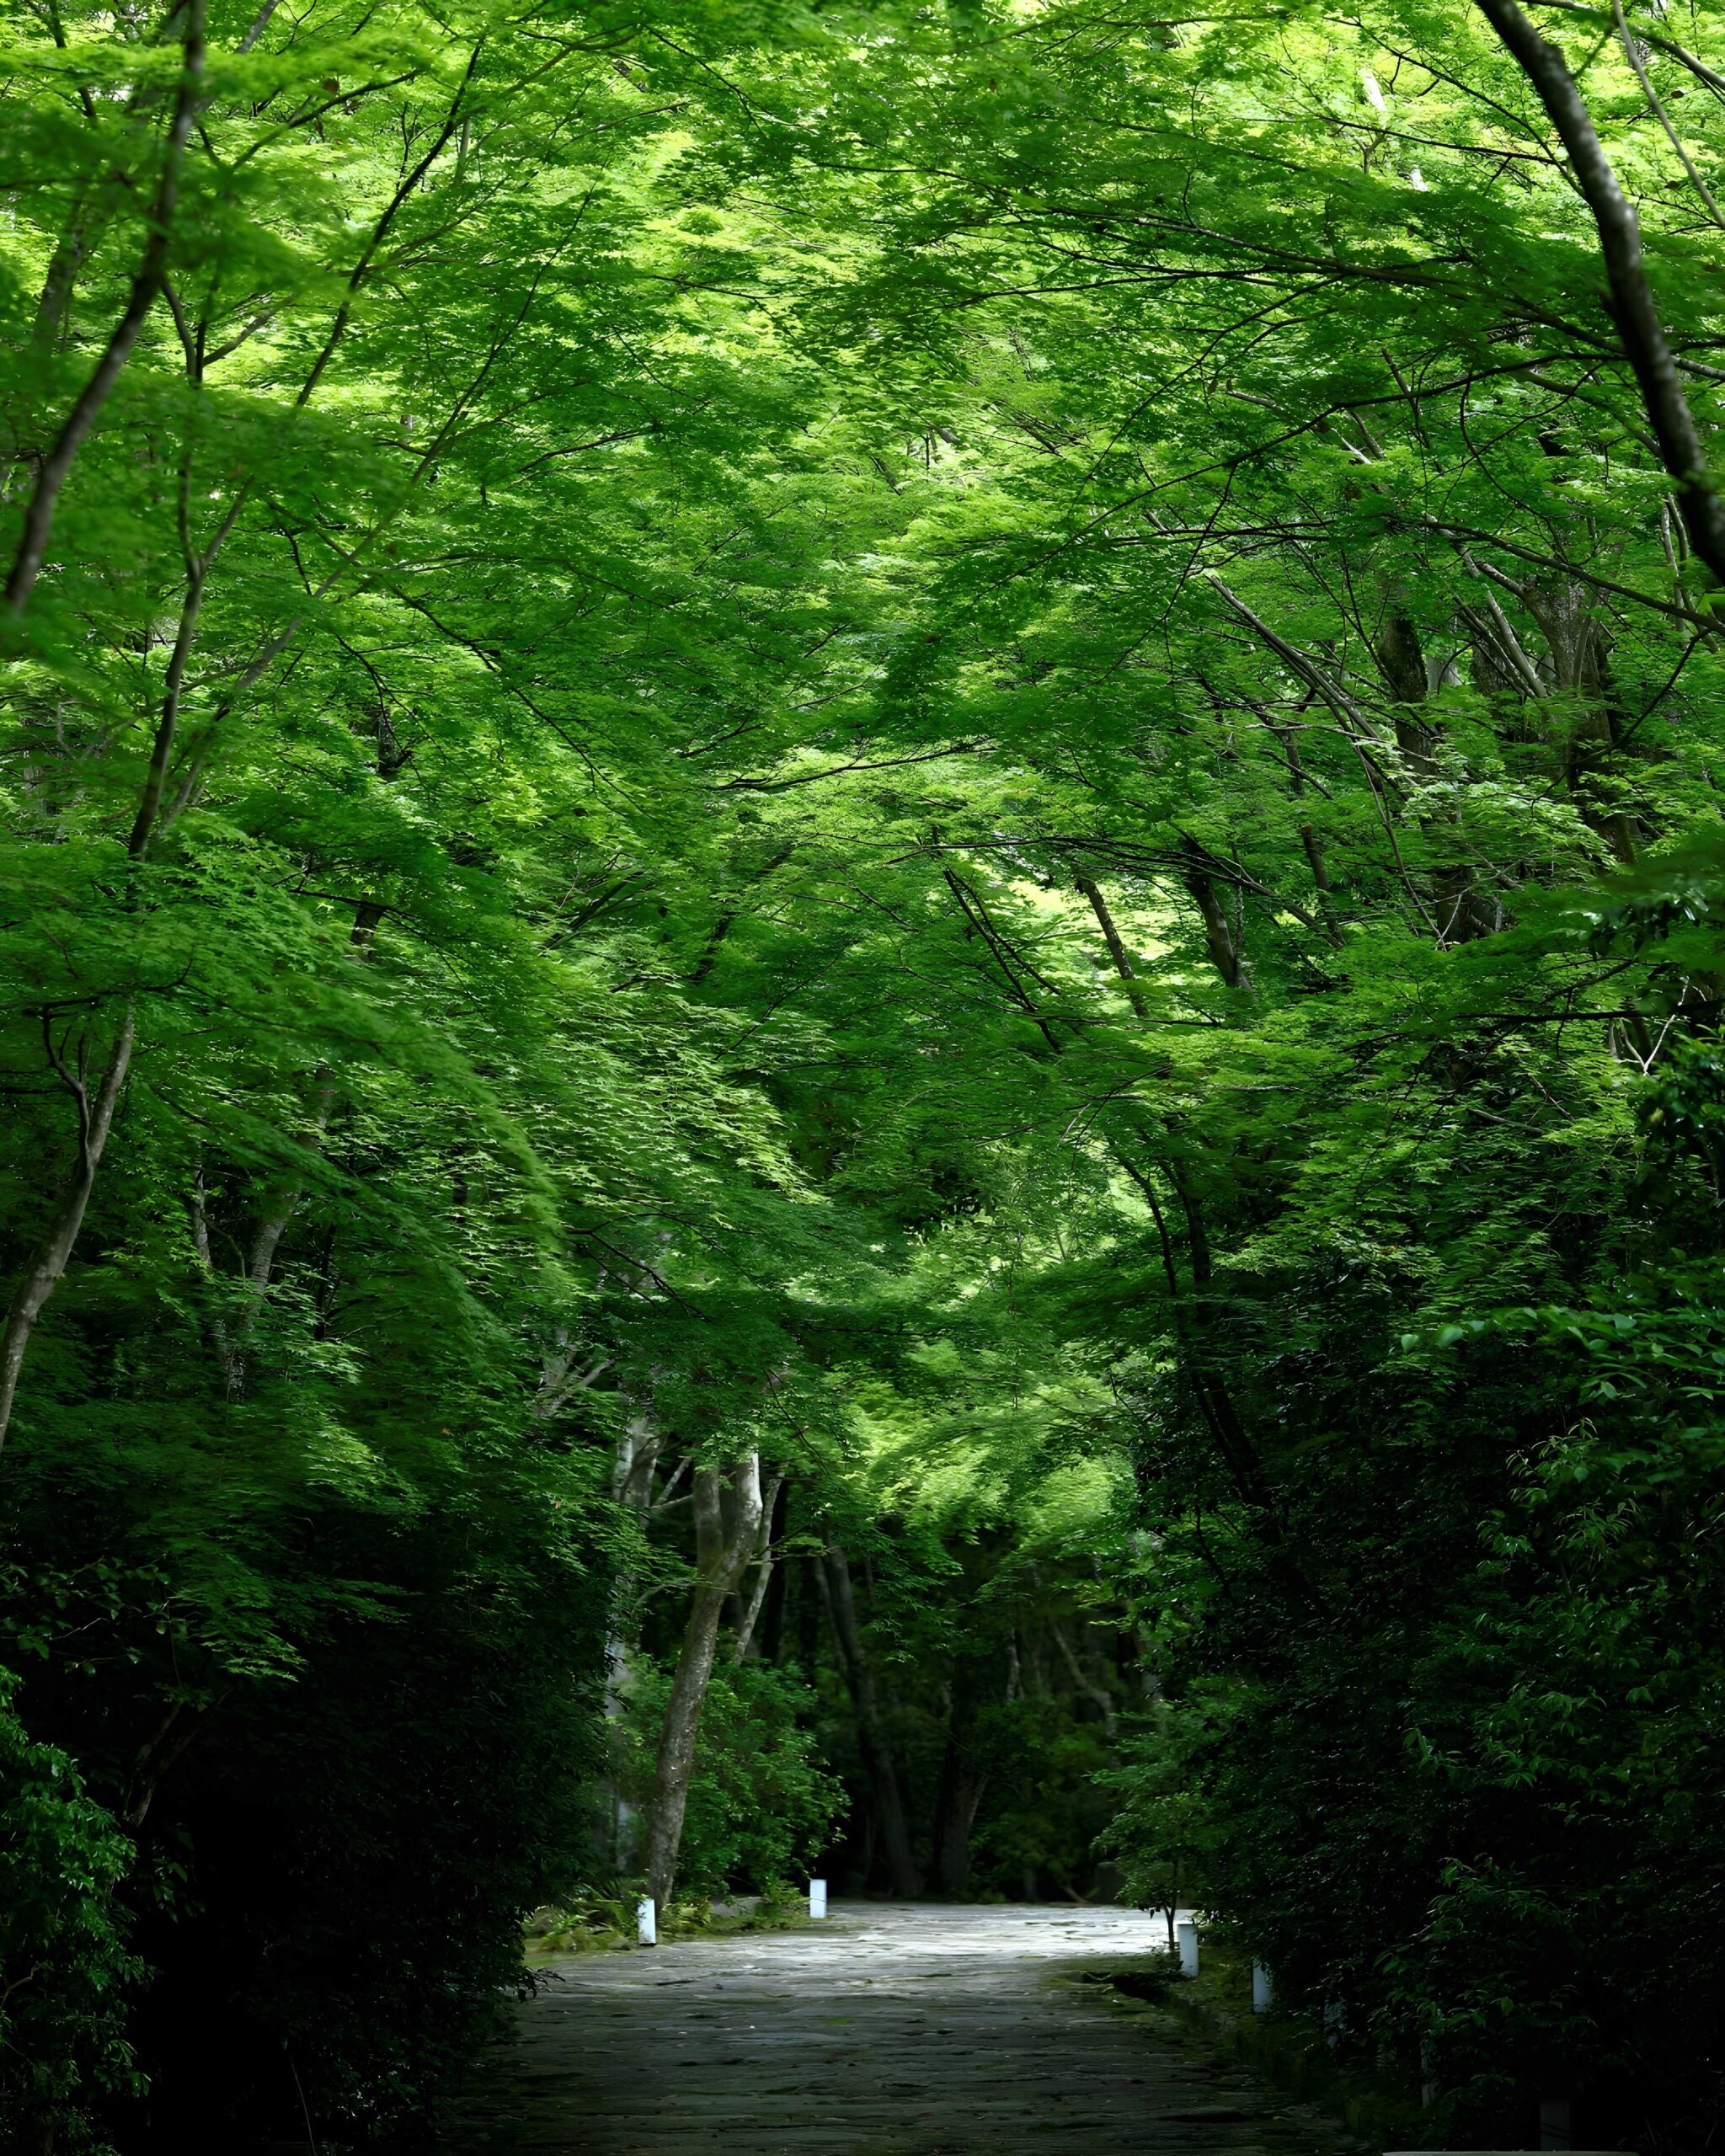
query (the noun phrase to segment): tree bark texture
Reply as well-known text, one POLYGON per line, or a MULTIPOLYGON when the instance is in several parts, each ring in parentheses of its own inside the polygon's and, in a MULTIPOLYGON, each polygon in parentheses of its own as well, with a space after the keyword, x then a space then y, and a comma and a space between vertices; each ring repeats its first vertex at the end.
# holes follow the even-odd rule
MULTIPOLYGON (((604 1703, 609 1753, 614 1769, 622 1757, 622 1726, 634 1678, 632 1650, 636 1607, 636 1582, 621 1569, 613 1576, 605 1646, 606 1673, 604 1703)), ((619 1507, 632 1513, 643 1534, 651 1509, 654 1477, 665 1438, 653 1419, 649 1397, 619 1433, 613 1460, 611 1494, 619 1507)), ((637 1847, 636 1812, 613 1770, 609 1781, 612 1860, 620 1870, 632 1869, 637 1847)))
POLYGON ((648 1850, 649 1885, 657 1908, 664 1910, 674 1886, 701 1715, 714 1662, 725 1604, 757 1549, 763 1508, 758 1453, 752 1452, 732 1470, 733 1516, 728 1529, 724 1501, 724 1470, 718 1467, 697 1468, 692 1484, 697 1549, 696 1582, 657 1755, 648 1850))
POLYGON ((787 1477, 781 1472, 774 1476, 763 1493, 755 1559, 758 1569, 752 1591, 745 1602, 739 1588, 734 1659, 740 1663, 750 1657, 751 1646, 775 1571, 772 1545, 776 1527, 782 1531, 782 1497, 787 1477))
POLYGON ((1242 950, 1236 925, 1229 921, 1211 872, 1214 857, 1194 841, 1182 835, 1183 882, 1195 901, 1203 922, 1208 953, 1225 985, 1231 990, 1249 994, 1252 986, 1250 972, 1242 950))

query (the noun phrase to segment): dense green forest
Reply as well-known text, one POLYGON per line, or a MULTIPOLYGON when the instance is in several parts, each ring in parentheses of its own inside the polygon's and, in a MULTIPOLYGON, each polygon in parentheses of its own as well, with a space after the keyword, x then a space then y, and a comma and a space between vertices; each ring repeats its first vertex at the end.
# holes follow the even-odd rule
POLYGON ((1541 2095, 1570 2091, 1583 2146, 1701 2150, 1725 2111, 1725 511, 1710 475, 1725 388, 1725 32, 1691 0, 1221 0, 1187 16, 1120 0, 13 0, 5 27, 0 1025, 6 1325, 0 1352, 0 2136, 41 2156, 312 2136, 327 2150, 424 2145, 519 1977, 529 1913, 795 1886, 817 1865, 853 1892, 1197 1903, 1342 2052, 1423 2084, 1432 2146, 1517 2145, 1541 2095))

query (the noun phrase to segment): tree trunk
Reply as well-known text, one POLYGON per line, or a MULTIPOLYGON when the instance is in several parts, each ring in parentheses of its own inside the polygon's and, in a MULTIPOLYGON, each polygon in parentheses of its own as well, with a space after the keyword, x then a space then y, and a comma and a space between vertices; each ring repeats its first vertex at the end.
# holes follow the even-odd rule
POLYGON ((960 1900, 968 1893, 971 1832, 988 1777, 977 1756, 975 1736, 980 1697, 972 1658, 962 1654, 955 1657, 951 1675, 948 1734, 937 1792, 934 1833, 936 1879, 943 1897, 960 1900))
POLYGON ((1719 582, 1725 583, 1725 506, 1706 475, 1705 449, 1683 389, 1646 273, 1636 211, 1625 196, 1561 49, 1546 40, 1514 0, 1477 0, 1477 3, 1533 87, 1567 150, 1577 184, 1594 216, 1610 291, 1608 310, 1633 372, 1664 468, 1676 483, 1676 500, 1693 548, 1719 582))
POLYGON ((901 1793, 890 1753, 883 1733, 873 1673, 861 1642, 850 1569, 841 1545, 830 1539, 820 1574, 839 1657, 852 1697, 862 1764, 885 1858, 891 1892, 900 1898, 915 1898, 921 1883, 913 1861, 901 1793))
POLYGON ((814 1683, 820 1662, 820 1613, 825 1594, 825 1577, 821 1558, 811 1553, 804 1556, 798 1568, 794 1655, 796 1665, 806 1682, 814 1683))
POLYGON ((702 1710, 713 1670, 724 1606, 756 1550, 761 1525, 762 1503, 758 1452, 752 1452, 732 1471, 735 1514, 727 1534, 723 1502, 724 1470, 715 1467, 697 1468, 692 1481, 697 1548, 697 1579, 658 1751, 648 1849, 649 1887, 658 1909, 666 1907, 674 1885, 702 1710))
POLYGON ((78 1115, 77 1154, 72 1172, 61 1189, 50 1228, 15 1291, 0 1341, 0 1446, 7 1437, 24 1357, 36 1321, 63 1276, 82 1225, 129 1066, 136 1038, 135 1012, 128 1000, 109 1062, 91 1099, 82 1073, 60 1072, 74 1098, 78 1115))
POLYGON ((85 436, 99 418, 127 361, 163 284, 179 195, 182 158, 202 95, 205 65, 203 0, 188 0, 182 39, 182 75, 164 146, 160 175, 146 225, 146 240, 125 308, 95 367, 40 467, 5 589, 6 627, 16 632, 40 573, 59 498, 85 436))
POLYGON ((712 1673, 728 1588, 721 1590, 702 1582, 696 1587, 662 1730, 657 1758, 648 1849, 649 1886, 657 1909, 662 1913, 669 1902, 675 1881, 700 1718, 712 1673))
POLYGON ((1183 880, 1198 906, 1204 926, 1207 952, 1226 987, 1248 995, 1253 991, 1251 974, 1234 928, 1223 909, 1210 869, 1213 857, 1188 837, 1182 836, 1183 880))
POLYGON ((740 1601, 734 1657, 739 1663, 750 1657, 751 1645, 777 1567, 772 1553, 775 1530, 782 1529, 782 1497, 787 1480, 782 1470, 773 1477, 762 1498, 756 1556, 758 1570, 754 1587, 746 1602, 740 1601))
POLYGON ((1094 1674, 1087 1672, 1058 1620, 1050 1620, 1049 1630, 1069 1671, 1076 1689, 1097 1706, 1102 1715, 1106 1738, 1112 1742, 1117 1735, 1118 1718, 1114 1699, 1106 1685, 1094 1674))
MULTIPOLYGON (((1439 735, 1428 714, 1429 672, 1418 627, 1404 611, 1392 611, 1373 648, 1392 700, 1397 743, 1410 776, 1418 782, 1427 782, 1438 774, 1439 735)), ((1480 890, 1474 868, 1465 860, 1439 861, 1431 872, 1433 902, 1439 942, 1447 947, 1494 934, 1503 925, 1501 908, 1489 893, 1480 890)), ((1424 815, 1421 824, 1434 848, 1445 848, 1448 835, 1444 826, 1424 815)))
MULTIPOLYGON (((776 1667, 783 1660, 788 1591, 792 1572, 788 1564, 782 1556, 772 1566, 760 1625, 759 1658, 776 1667)), ((788 1526, 788 1479, 780 1488, 772 1534, 774 1540, 782 1545, 788 1526)))
POLYGON ((1135 1012, 1141 1017, 1146 1014, 1145 991, 1137 977, 1103 892, 1093 878, 1081 874, 1076 878, 1077 889, 1090 904, 1115 969, 1135 1012))
MULTIPOLYGON (((628 1572, 620 1569, 613 1577, 605 1647, 606 1673, 603 1709, 613 1768, 622 1760, 622 1728, 634 1677, 632 1654, 637 1584, 628 1572)), ((653 1477, 665 1440, 647 1406, 642 1406, 625 1426, 617 1440, 611 1473, 611 1496, 619 1507, 633 1514, 644 1535, 652 1500, 653 1477)), ((609 1781, 611 1860, 619 1870, 631 1870, 636 1851, 635 1807, 624 1794, 614 1770, 609 1781)), ((548 1367, 542 1390, 553 1398, 570 1359, 558 1348, 564 1370, 548 1367)))

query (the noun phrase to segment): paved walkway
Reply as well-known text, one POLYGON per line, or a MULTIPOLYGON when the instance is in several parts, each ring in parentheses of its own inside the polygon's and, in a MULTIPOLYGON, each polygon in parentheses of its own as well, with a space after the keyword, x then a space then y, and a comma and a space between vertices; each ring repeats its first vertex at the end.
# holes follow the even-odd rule
POLYGON ((1096 1992, 1055 1981, 1153 1950, 1165 1935, 1144 1915, 1113 1909, 837 1904, 824 1926, 557 1961, 539 1997, 521 2009, 520 2036, 472 2155, 698 2156, 1309 2156, 1329 2137, 1251 2078, 1108 2008, 1096 1992))

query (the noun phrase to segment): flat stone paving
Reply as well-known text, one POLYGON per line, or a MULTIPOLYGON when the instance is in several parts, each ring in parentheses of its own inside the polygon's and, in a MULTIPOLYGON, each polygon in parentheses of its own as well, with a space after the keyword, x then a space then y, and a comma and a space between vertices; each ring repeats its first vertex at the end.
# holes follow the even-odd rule
POLYGON ((821 1926, 566 1959, 547 1964, 540 1995, 520 2009, 519 2037, 463 2149, 476 2156, 577 2150, 591 2156, 1327 2156, 1339 2137, 1251 2076, 1105 2004, 1101 1989, 1060 1982, 1156 1949, 1167 1935, 1143 1914, 1113 1909, 838 1903, 821 1926))

